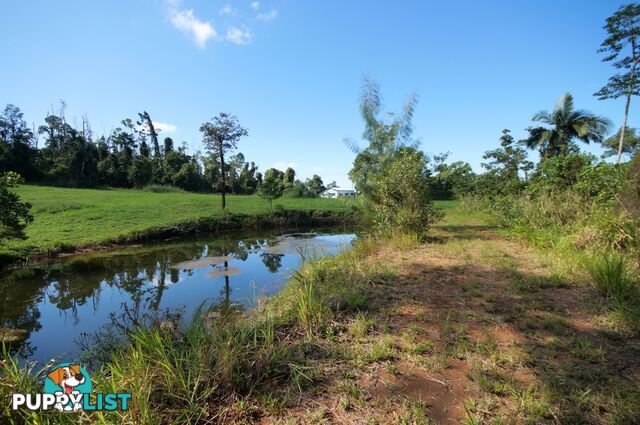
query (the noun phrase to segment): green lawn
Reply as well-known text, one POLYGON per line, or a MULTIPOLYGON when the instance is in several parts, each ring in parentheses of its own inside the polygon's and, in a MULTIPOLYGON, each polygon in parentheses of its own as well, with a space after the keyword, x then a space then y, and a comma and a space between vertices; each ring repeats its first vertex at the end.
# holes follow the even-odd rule
MULTIPOLYGON (((115 189, 107 190, 59 188, 53 187, 24 185, 17 188, 17 193, 26 201, 31 202, 34 220, 27 228, 28 239, 21 241, 12 241, 0 250, 12 252, 42 252, 59 246, 86 246, 112 240, 124 235, 164 226, 169 226, 199 218, 216 216, 221 212, 219 195, 187 193, 157 193, 137 190, 115 189)), ((283 198, 274 202, 274 206, 280 205, 287 209, 300 210, 345 211, 349 209, 348 205, 341 200, 319 199, 291 199, 283 198)), ((254 215, 268 212, 269 202, 257 196, 229 195, 227 199, 227 208, 230 213, 239 213, 254 215)))
MULTIPOLYGON (((7 254, 12 257, 44 253, 64 247, 78 247, 96 245, 155 228, 168 227, 197 219, 216 216, 221 212, 219 195, 174 192, 158 193, 138 190, 118 189, 105 190, 60 188, 43 186, 22 185, 16 190, 22 199, 31 203, 34 220, 27 228, 27 239, 22 241, 12 241, 0 248, 0 255, 7 254)), ((329 199, 299 199, 283 198, 274 202, 274 207, 278 205, 290 210, 348 211, 350 207, 346 201, 329 199)), ((269 202, 255 195, 228 195, 227 208, 230 213, 254 215, 268 213, 269 202)), ((436 205, 443 209, 449 209, 457 205, 457 201, 437 201, 436 205)))

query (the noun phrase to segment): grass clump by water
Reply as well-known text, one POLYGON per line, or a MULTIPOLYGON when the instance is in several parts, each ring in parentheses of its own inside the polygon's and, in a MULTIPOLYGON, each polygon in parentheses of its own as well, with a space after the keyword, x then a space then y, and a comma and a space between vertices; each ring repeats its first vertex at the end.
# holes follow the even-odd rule
POLYGON ((583 262, 585 268, 592 279, 598 292, 606 298, 612 298, 618 300, 623 300, 635 295, 637 291, 636 276, 632 273, 630 264, 623 255, 613 252, 609 252, 598 256, 594 256, 583 262))

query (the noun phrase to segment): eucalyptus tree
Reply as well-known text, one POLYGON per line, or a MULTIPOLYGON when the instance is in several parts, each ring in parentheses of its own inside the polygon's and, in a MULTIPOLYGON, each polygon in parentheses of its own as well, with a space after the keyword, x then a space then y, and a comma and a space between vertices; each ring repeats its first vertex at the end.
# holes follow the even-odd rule
POLYGON ((620 7, 611 17, 607 18, 604 28, 608 35, 597 52, 607 54, 601 61, 610 62, 620 71, 609 78, 608 83, 595 94, 599 99, 615 99, 623 96, 626 98, 623 122, 619 136, 617 155, 617 164, 621 160, 630 105, 631 97, 640 94, 640 82, 637 75, 640 58, 640 4, 628 4, 620 7))
POLYGON ((573 98, 570 93, 565 93, 559 98, 553 111, 542 111, 533 116, 532 121, 548 125, 529 128, 529 136, 524 142, 527 147, 538 150, 542 160, 555 156, 564 155, 578 149, 573 140, 579 140, 585 143, 594 142, 601 143, 610 126, 610 121, 605 117, 596 115, 584 110, 575 110, 573 98))
POLYGON ((225 169, 225 161, 224 163, 225 154, 232 150, 236 149, 238 141, 243 137, 248 135, 248 130, 242 127, 235 116, 223 112, 208 122, 203 123, 200 128, 203 135, 203 143, 207 149, 214 152, 218 157, 220 165, 222 204, 222 209, 226 209, 226 200, 225 196, 226 192, 225 169))
POLYGON ((379 85, 366 77, 363 80, 360 102, 360 113, 363 119, 365 127, 361 137, 369 144, 362 149, 358 143, 351 139, 345 139, 345 143, 357 154, 352 169, 349 173, 349 177, 354 183, 357 190, 370 200, 376 200, 375 190, 376 181, 373 177, 380 174, 397 157, 401 147, 417 147, 418 143, 413 137, 412 119, 417 102, 417 95, 413 92, 406 101, 401 114, 387 113, 381 116, 382 102, 379 85))

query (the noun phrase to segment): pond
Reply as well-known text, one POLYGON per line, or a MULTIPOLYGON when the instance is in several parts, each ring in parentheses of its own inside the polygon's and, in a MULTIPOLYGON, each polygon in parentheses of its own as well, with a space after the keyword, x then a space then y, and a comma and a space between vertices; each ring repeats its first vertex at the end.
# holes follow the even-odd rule
POLYGON ((72 361, 80 355, 80 340, 99 331, 116 316, 130 310, 153 312, 182 309, 186 317, 203 303, 223 302, 246 308, 253 306, 260 298, 278 293, 293 271, 306 259, 337 253, 349 246, 355 237, 354 233, 338 232, 296 232, 298 233, 213 236, 199 236, 195 238, 182 238, 107 251, 77 255, 13 271, 0 278, 0 331, 6 340, 14 340, 12 347, 20 347, 29 359, 45 362, 55 357, 61 361, 72 361))

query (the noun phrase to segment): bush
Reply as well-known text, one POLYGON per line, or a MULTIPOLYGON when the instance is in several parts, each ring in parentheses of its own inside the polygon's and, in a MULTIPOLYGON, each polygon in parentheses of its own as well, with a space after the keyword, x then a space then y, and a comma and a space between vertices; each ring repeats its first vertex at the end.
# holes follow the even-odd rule
POLYGON ((375 183, 378 201, 375 206, 374 215, 375 226, 379 233, 390 234, 398 232, 415 233, 419 235, 424 235, 428 229, 439 217, 429 196, 429 173, 426 167, 426 162, 422 153, 411 149, 405 149, 400 152, 397 159, 390 164, 381 175, 375 177, 375 183))
POLYGON ((592 199, 602 203, 610 203, 616 201, 624 186, 628 176, 627 167, 623 165, 617 165, 605 162, 601 162, 593 166, 585 166, 580 171, 574 188, 587 200, 592 199))
POLYGON ((26 227, 33 219, 30 212, 31 204, 21 201, 20 197, 9 189, 14 187, 21 181, 21 177, 13 171, 0 175, 0 241, 11 239, 22 239, 26 238, 24 231, 26 227))
POLYGON ((594 161, 595 156, 576 153, 551 157, 538 164, 538 168, 532 176, 530 184, 528 188, 528 193, 537 194, 565 190, 571 187, 578 182, 580 175, 586 167, 590 167, 594 161))
POLYGON ((288 198, 315 198, 319 196, 313 191, 305 184, 299 181, 296 181, 285 191, 284 196, 288 198))

